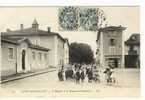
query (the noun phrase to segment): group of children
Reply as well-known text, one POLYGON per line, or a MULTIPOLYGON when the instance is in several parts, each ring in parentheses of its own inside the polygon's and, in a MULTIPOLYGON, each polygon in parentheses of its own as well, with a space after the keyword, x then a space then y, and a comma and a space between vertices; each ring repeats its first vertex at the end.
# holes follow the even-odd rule
POLYGON ((107 83, 115 83, 115 79, 113 75, 114 71, 114 67, 113 69, 109 64, 108 67, 103 71, 99 69, 95 66, 88 66, 76 65, 72 66, 74 67, 70 67, 72 68, 68 70, 68 69, 64 71, 64 69, 59 70, 58 75, 58 77, 60 81, 64 81, 64 77, 65 77, 67 81, 67 79, 71 79, 75 80, 76 83, 84 82, 85 78, 87 77, 89 83, 94 82, 92 81, 99 83, 101 82, 101 73, 103 72, 104 75, 105 73, 105 78, 107 83))

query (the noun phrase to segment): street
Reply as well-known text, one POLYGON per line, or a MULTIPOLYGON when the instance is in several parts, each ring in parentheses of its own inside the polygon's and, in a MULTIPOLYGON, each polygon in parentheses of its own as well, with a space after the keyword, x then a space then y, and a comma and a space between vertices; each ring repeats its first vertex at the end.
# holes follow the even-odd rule
POLYGON ((133 97, 140 96, 140 88, 139 69, 118 69, 120 70, 116 70, 116 75, 117 81, 118 82, 112 85, 107 85, 106 83, 102 82, 100 84, 92 83, 88 83, 86 78, 85 82, 84 80, 84 83, 77 84, 73 81, 72 80, 66 81, 61 81, 63 82, 58 81, 57 75, 57 71, 50 72, 43 74, 38 75, 18 80, 5 83, 1 85, 2 89, 2 91, 0 91, 0 93, 2 96, 7 95, 14 96, 14 94, 20 96, 94 96, 98 97, 111 96, 124 96, 133 97))

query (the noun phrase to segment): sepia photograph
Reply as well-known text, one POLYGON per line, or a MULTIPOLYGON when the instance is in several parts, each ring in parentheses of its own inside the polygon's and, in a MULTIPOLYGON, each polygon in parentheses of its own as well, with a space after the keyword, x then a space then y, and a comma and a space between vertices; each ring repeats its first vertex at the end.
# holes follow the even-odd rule
POLYGON ((1 45, 1 55, 0 78, 0 97, 74 97, 141 97, 140 88, 141 81, 140 78, 140 7, 138 6, 51 6, 41 7, 33 6, 27 7, 0 7, 0 23, 1 45))

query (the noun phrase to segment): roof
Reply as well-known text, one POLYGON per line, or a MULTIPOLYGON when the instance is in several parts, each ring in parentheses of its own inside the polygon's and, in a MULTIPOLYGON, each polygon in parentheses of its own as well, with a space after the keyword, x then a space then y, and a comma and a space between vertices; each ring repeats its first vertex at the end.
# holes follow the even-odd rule
POLYGON ((50 32, 38 29, 37 31, 33 28, 25 28, 27 29, 19 30, 12 31, 6 32, 2 32, 1 35, 4 36, 9 36, 7 37, 16 36, 57 36, 63 40, 64 42, 65 40, 65 39, 57 33, 53 32, 50 32))
POLYGON ((5 42, 13 44, 16 44, 17 45, 19 40, 23 39, 21 38, 12 38, 1 36, 1 42, 5 42))
POLYGON ((116 31, 121 30, 121 31, 126 29, 126 27, 118 26, 107 26, 109 27, 100 28, 98 31, 97 38, 97 42, 99 40, 100 34, 101 32, 112 31, 116 31))
POLYGON ((30 44, 29 47, 33 49, 43 50, 44 51, 48 51, 49 49, 38 45, 30 44))
POLYGON ((35 18, 32 24, 38 24, 37 20, 35 18))
POLYGON ((13 38, 1 36, 1 42, 11 43, 12 44, 19 45, 24 41, 26 41, 28 44, 29 48, 41 50, 46 51, 50 50, 49 49, 41 46, 32 44, 29 40, 30 39, 22 38, 13 38))
POLYGON ((120 26, 107 26, 109 27, 100 28, 99 31, 112 31, 121 30, 125 30, 127 28, 120 26))
POLYGON ((135 33, 131 35, 128 40, 125 41, 125 44, 128 45, 140 45, 140 34, 135 33))
POLYGON ((1 33, 2 36, 12 37, 13 36, 57 36, 64 41, 66 40, 60 35, 58 34, 60 33, 50 32, 38 29, 37 30, 34 28, 24 28, 26 29, 12 31, 4 32, 1 33))

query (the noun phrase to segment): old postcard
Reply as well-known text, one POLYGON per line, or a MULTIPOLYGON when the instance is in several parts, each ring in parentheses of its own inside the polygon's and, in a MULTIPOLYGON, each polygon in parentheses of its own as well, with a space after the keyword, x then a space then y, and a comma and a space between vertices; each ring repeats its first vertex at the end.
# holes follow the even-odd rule
POLYGON ((139 6, 58 6, 52 7, 48 6, 46 7, 0 7, 0 21, 1 43, 1 66, 0 70, 1 76, 0 87, 0 97, 30 97, 34 96, 37 97, 68 97, 140 97, 140 18, 140 13, 139 6))

